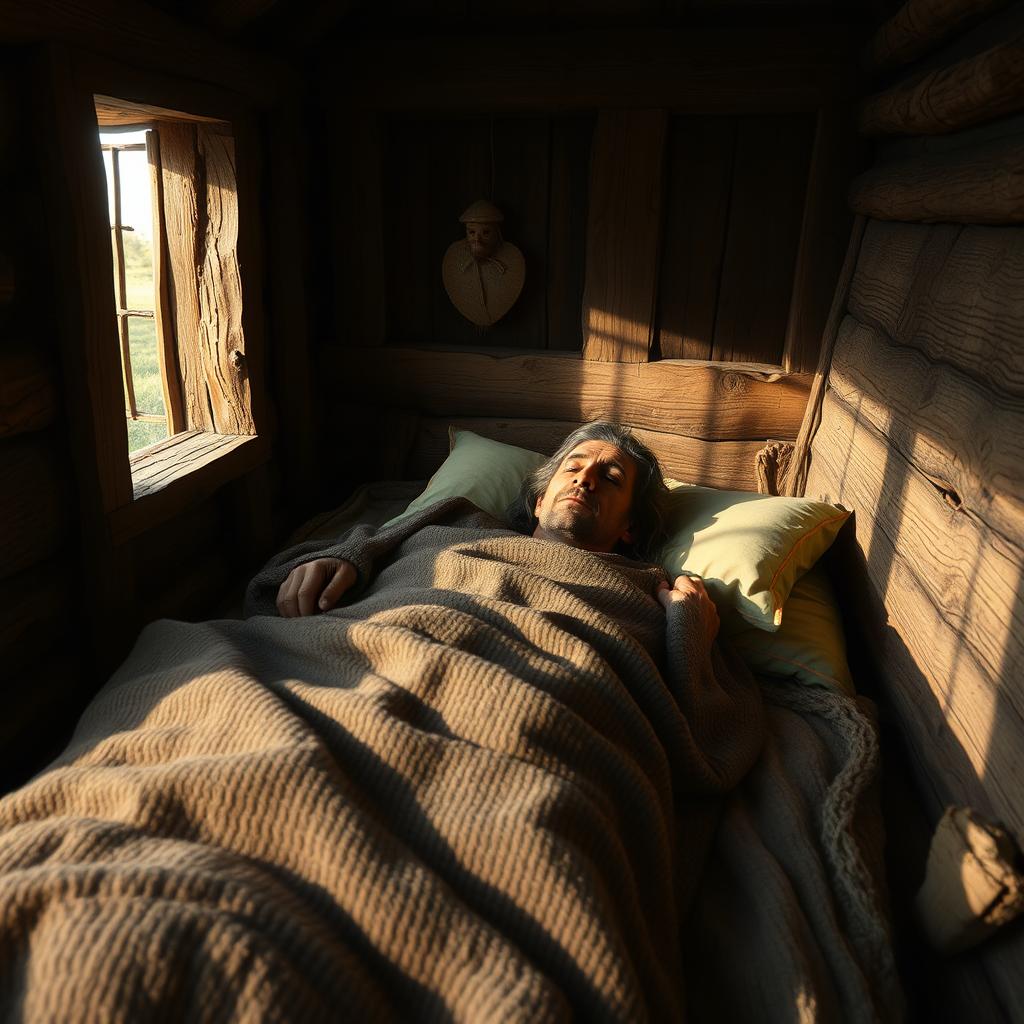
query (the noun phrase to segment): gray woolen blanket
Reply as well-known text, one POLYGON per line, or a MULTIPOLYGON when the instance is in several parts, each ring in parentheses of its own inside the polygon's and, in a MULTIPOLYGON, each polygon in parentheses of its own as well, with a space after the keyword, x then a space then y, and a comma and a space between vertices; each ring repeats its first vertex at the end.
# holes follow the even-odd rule
POLYGON ((745 668, 718 648, 701 652, 683 604, 666 612, 654 595, 663 572, 654 566, 513 534, 461 499, 451 499, 380 533, 360 528, 326 549, 317 542, 286 551, 255 578, 248 594, 249 619, 190 624, 161 620, 146 628, 131 655, 86 712, 67 751, 49 770, 0 803, 0 1007, 27 1020, 558 1020, 675 1020, 685 1015, 680 929, 706 858, 720 799, 740 782, 762 749, 764 716, 758 688, 745 668), (361 583, 337 610, 307 618, 283 619, 273 614, 276 589, 294 565, 318 554, 351 558, 361 583))

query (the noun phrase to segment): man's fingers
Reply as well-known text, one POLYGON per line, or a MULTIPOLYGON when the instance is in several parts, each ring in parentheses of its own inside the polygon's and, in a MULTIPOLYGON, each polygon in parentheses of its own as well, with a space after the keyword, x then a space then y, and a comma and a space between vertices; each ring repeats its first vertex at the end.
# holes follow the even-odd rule
POLYGON ((352 563, 343 560, 324 590, 319 601, 319 608, 325 611, 333 608, 346 591, 356 582, 356 570, 352 563))
POLYGON ((313 615, 316 609, 324 572, 315 562, 299 567, 305 570, 297 593, 298 603, 298 614, 302 616, 313 615))
POLYGON ((283 617, 294 617, 298 615, 297 593, 301 582, 303 566, 299 566, 290 573, 279 589, 276 603, 279 614, 283 617))

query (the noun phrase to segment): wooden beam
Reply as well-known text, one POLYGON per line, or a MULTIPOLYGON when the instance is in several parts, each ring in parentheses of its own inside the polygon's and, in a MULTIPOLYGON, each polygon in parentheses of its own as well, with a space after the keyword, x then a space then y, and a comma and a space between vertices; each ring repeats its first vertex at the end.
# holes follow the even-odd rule
POLYGON ((94 102, 98 124, 102 127, 128 125, 146 124, 159 120, 173 120, 191 123, 205 123, 224 124, 222 120, 206 116, 140 102, 135 102, 102 95, 94 95, 94 102))
POLYGON ((582 310, 584 359, 617 362, 645 362, 653 339, 661 220, 661 200, 664 181, 664 145, 667 117, 665 110, 605 111, 599 116, 592 147, 585 280, 582 310))
POLYGON ((6 441, 0 444, 0 520, 4 525, 4 542, 0 547, 0 579, 51 557, 67 539, 70 525, 66 500, 66 474, 55 453, 52 439, 45 435, 6 441))
POLYGON ((841 273, 852 220, 843 196, 851 177, 859 168, 859 147, 851 144, 849 107, 832 106, 819 111, 804 205, 800 239, 781 363, 787 371, 813 371, 817 365, 833 294, 841 273))
POLYGON ((882 93, 870 97, 862 103, 858 121, 859 132, 866 135, 917 134, 941 134, 964 128, 1024 109, 1024 36, 947 67, 931 71, 923 77, 899 84, 882 93))
POLYGON ((852 228, 843 265, 834 293, 819 352, 819 358, 804 413, 781 492, 789 496, 804 496, 811 445, 820 423, 822 406, 828 381, 834 345, 847 304, 857 265, 866 223, 864 217, 857 217, 852 228))
POLYGON ((410 349, 332 348, 322 351, 320 370, 325 379, 345 380, 364 402, 398 406, 435 416, 554 418, 571 423, 603 418, 626 422, 639 427, 709 440, 792 440, 798 431, 811 381, 810 374, 786 374, 763 367, 679 361, 631 364, 601 362, 554 354, 498 356, 491 354, 410 349))
POLYGON ((160 142, 158 131, 149 131, 146 135, 146 150, 150 173, 151 204, 153 228, 153 266, 154 290, 158 307, 154 314, 157 342, 157 349, 163 399, 167 420, 168 433, 172 435, 186 428, 186 419, 182 400, 181 379, 174 330, 174 320, 171 304, 170 275, 164 202, 163 178, 161 169, 160 142))
POLYGON ((864 55, 864 62, 867 67, 880 71, 907 63, 932 49, 958 31, 1005 6, 1008 0, 907 0, 903 7, 877 30, 864 55))
MULTIPOLYGON (((756 455, 763 445, 762 441, 705 441, 664 432, 632 427, 633 433, 658 456, 664 475, 690 483, 735 490, 754 491, 756 455)), ((536 419, 506 419, 443 417, 422 417, 406 466, 407 475, 418 478, 428 478, 440 465, 449 453, 448 428, 464 429, 498 441, 550 455, 579 423, 536 419)))
POLYGON ((1024 224, 1024 138, 1011 138, 992 142, 974 149, 940 156, 927 156, 885 164, 867 172, 856 179, 850 188, 849 203, 854 212, 877 219, 931 223, 938 222, 989 224, 1024 224))
POLYGON ((1020 340, 1024 333, 1024 232, 989 226, 923 225, 871 221, 865 230, 860 260, 850 290, 848 311, 861 322, 876 327, 895 341, 921 350, 933 363, 943 363, 983 383, 988 389, 1019 397, 1024 395, 1024 362, 1020 357, 1020 340))
POLYGON ((993 389, 978 379, 930 359, 926 351, 912 345, 898 344, 879 331, 847 316, 841 325, 831 364, 830 388, 865 420, 887 435, 890 444, 944 495, 949 506, 981 518, 990 528, 1015 541, 1024 541, 1024 397, 1014 397, 993 389))
POLYGON ((0 349, 0 438, 42 429, 54 420, 57 404, 57 394, 52 371, 37 349, 24 344, 0 349))
POLYGON ((807 495, 842 504, 856 510, 858 534, 881 625, 872 634, 886 693, 898 711, 908 737, 944 800, 994 813, 1024 838, 1024 804, 1017 781, 1024 770, 1024 608, 1019 599, 1024 552, 965 511, 950 508, 936 488, 853 408, 832 392, 826 396, 821 430, 815 439, 807 495))
POLYGON ((152 6, 121 0, 42 0, 29 4, 13 0, 0 0, 0 42, 15 44, 53 42, 84 48, 122 59, 128 54, 144 54, 147 67, 174 75, 218 84, 235 92, 270 100, 277 92, 278 83, 291 74, 283 62, 248 50, 240 50, 205 32, 191 27, 152 6))
POLYGON ((573 110, 664 107, 683 113, 738 113, 810 111, 836 96, 852 95, 856 87, 848 30, 838 27, 787 29, 594 30, 556 33, 388 39, 388 74, 381 76, 380 48, 359 43, 344 49, 325 87, 329 94, 347 98, 352 106, 369 109, 482 111, 573 110))

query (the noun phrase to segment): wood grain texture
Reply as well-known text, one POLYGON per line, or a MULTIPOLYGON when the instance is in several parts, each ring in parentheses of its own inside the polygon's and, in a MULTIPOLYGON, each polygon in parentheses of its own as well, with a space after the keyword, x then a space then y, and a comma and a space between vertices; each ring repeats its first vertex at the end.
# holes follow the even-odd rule
POLYGON ((711 359, 715 319, 725 246, 736 139, 737 119, 721 117, 677 116, 670 118, 666 183, 666 212, 657 295, 658 348, 661 358, 711 359))
POLYGON ((591 155, 591 175, 587 230, 586 273, 582 312, 585 359, 618 362, 643 362, 648 359, 653 336, 664 173, 664 145, 667 117, 664 110, 604 111, 598 118, 591 155))
MULTIPOLYGON (((655 453, 665 475, 690 483, 726 489, 753 491, 756 483, 755 471, 756 457, 762 445, 760 441, 706 441, 628 425, 636 436, 655 453)), ((448 426, 472 431, 487 438, 550 455, 580 423, 541 419, 446 417, 421 417, 415 439, 406 466, 407 476, 427 479, 440 465, 449 453, 448 426)))
POLYGON ((62 464, 53 446, 53 440, 44 434, 0 442, 0 520, 4 525, 4 543, 0 547, 0 579, 51 557, 68 538, 70 525, 67 512, 67 467, 62 464))
POLYGON ((172 434, 187 428, 182 396, 181 378, 174 332, 174 316, 171 308, 170 271, 168 260, 167 233, 164 209, 163 180, 161 165, 159 132, 150 130, 146 135, 147 156, 150 172, 151 204, 153 229, 153 279, 157 305, 154 315, 161 387, 167 419, 168 432, 172 434))
POLYGON ((874 634, 878 664, 885 673, 886 689, 932 782, 945 800, 997 814, 1020 837, 1024 836, 1024 801, 1016 781, 1024 767, 1024 630, 1024 581, 1021 574, 1022 550, 964 511, 951 509, 934 486, 858 413, 834 393, 826 395, 821 426, 815 441, 807 487, 808 496, 844 504, 856 511, 858 539, 864 551, 868 576, 885 625, 874 634))
POLYGON ((199 331, 204 361, 207 390, 215 430, 224 434, 256 434, 251 408, 242 317, 242 291, 238 253, 239 229, 239 206, 234 141, 231 135, 209 125, 198 125, 197 144, 204 171, 205 195, 204 239, 202 247, 203 262, 199 278, 200 319, 199 331))
POLYGON ((844 197, 849 181, 863 166, 863 149, 854 142, 851 127, 852 116, 848 105, 831 105, 820 110, 817 119, 807 187, 804 199, 802 220, 781 362, 786 371, 813 371, 817 365, 833 294, 841 273, 852 222, 844 197))
POLYGON ((875 70, 890 68, 906 63, 927 52, 963 28, 1006 5, 1009 0, 908 0, 901 8, 877 30, 865 52, 864 63, 875 70))
POLYGON ((1024 397, 1008 396, 985 386, 982 382, 944 364, 934 362, 917 347, 895 343, 884 334, 847 316, 841 325, 832 360, 830 387, 850 406, 857 408, 860 416, 886 435, 892 446, 946 496, 947 503, 980 520, 1007 539, 1020 543, 1024 534, 1024 397))
POLYGON ((827 387, 835 341, 844 315, 861 253, 866 224, 865 218, 857 216, 854 221, 844 261, 833 297, 828 319, 824 329, 817 367, 814 374, 807 403, 782 487, 781 493, 790 496, 804 496, 811 446, 821 420, 821 410, 827 387))
POLYGON ((498 356, 479 353, 405 349, 376 350, 335 348, 323 350, 320 371, 329 379, 346 380, 366 402, 397 406, 434 416, 552 418, 572 423, 604 418, 630 423, 638 427, 709 440, 793 440, 799 428, 811 380, 808 374, 784 375, 765 368, 730 367, 682 361, 630 364, 600 362, 559 355, 498 356))
POLYGON ((214 421, 208 400, 199 324, 201 319, 198 268, 202 264, 201 247, 205 234, 201 219, 205 214, 205 200, 197 186, 200 167, 195 124, 162 122, 157 125, 162 169, 163 218, 166 229, 168 284, 181 380, 185 422, 189 429, 213 429, 214 421))
POLYGON ((814 122, 805 116, 740 118, 732 180, 728 231, 717 304, 712 351, 712 359, 781 364, 785 341, 804 206, 814 122))
POLYGON ((0 0, 0 38, 11 43, 56 41, 121 57, 126 54, 145 54, 147 65, 171 74, 219 84, 238 92, 270 100, 276 93, 278 84, 290 74, 284 62, 266 55, 239 49, 148 5, 141 5, 123 0, 43 0, 30 4, 9 0, 0 0))
POLYGON ((682 113, 733 113, 815 110, 825 98, 850 92, 855 82, 849 34, 841 27, 740 29, 734 26, 726 29, 615 29, 522 34, 431 36, 388 40, 388 75, 381 75, 379 51, 356 44, 341 51, 326 90, 363 109, 491 111, 574 110, 668 107, 682 113))
POLYGON ((58 397, 52 369, 37 348, 21 344, 0 350, 0 438, 43 429, 55 419, 58 397))
POLYGON ((547 260, 547 347, 551 349, 580 352, 584 343, 580 315, 584 285, 587 212, 589 203, 589 164, 595 117, 589 114, 549 118, 550 134, 547 260))
POLYGON ((850 206, 854 211, 876 219, 932 223, 939 222, 987 224, 1024 224, 1024 139, 1011 138, 995 141, 971 150, 897 161, 877 167, 861 175, 852 183, 848 197, 850 206))
POLYGON ((857 127, 864 135, 937 134, 958 130, 1024 109, 1024 36, 959 62, 950 67, 934 70, 868 98, 861 104, 857 127))
POLYGON ((850 290, 849 311, 861 322, 875 327, 897 342, 915 346, 933 362, 944 363, 979 381, 984 387, 1015 396, 1024 396, 1024 364, 1020 358, 1020 339, 1024 334, 1024 233, 1019 228, 978 226, 937 225, 933 226, 870 222, 865 230, 862 255, 850 290))

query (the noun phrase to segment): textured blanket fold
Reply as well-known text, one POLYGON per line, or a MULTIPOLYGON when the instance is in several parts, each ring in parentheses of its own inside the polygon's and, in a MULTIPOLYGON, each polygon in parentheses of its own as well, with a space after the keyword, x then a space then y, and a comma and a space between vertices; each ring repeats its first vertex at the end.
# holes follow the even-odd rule
POLYGON ((356 530, 337 545, 308 544, 283 554, 252 582, 248 620, 194 624, 160 621, 146 628, 125 664, 88 709, 68 749, 51 769, 0 804, 0 1006, 29 1020, 281 1019, 672 1020, 684 1015, 680 926, 705 859, 720 798, 741 781, 762 747, 763 715, 758 689, 744 668, 718 649, 701 652, 682 604, 666 612, 654 596, 662 571, 652 566, 516 535, 457 498, 387 531, 356 530), (359 591, 330 613, 288 621, 272 615, 275 590, 294 564, 319 554, 351 558, 360 571, 359 591))

